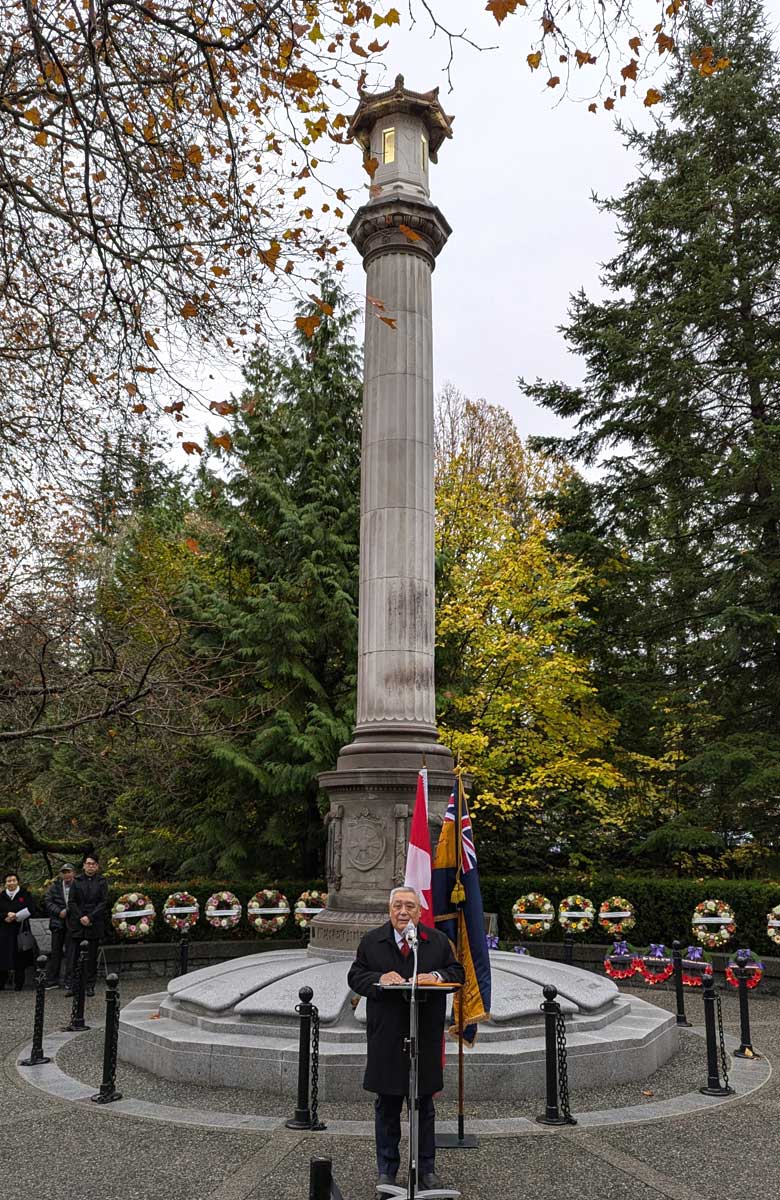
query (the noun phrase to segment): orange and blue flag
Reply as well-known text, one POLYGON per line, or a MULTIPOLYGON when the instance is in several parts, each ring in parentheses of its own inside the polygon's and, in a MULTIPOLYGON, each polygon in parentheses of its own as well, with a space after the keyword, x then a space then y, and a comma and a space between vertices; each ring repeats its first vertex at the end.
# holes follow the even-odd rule
POLYGON ((456 948, 458 958, 465 970, 465 984, 455 996, 454 1008, 455 1022, 449 1033, 457 1036, 460 1018, 459 1005, 463 1005, 463 1041, 472 1046, 476 1038, 478 1022, 489 1019, 491 999, 491 972, 475 844, 462 781, 459 773, 444 818, 433 864, 432 889, 435 926, 446 933, 456 948))

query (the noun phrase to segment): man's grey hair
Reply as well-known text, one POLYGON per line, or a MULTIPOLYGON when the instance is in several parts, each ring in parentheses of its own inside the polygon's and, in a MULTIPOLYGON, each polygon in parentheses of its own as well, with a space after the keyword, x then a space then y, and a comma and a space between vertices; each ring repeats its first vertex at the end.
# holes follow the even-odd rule
POLYGON ((402 893, 415 895, 418 902, 422 907, 422 898, 415 888, 408 886, 397 886, 392 889, 389 895, 389 899, 388 903, 391 904, 396 895, 402 893))

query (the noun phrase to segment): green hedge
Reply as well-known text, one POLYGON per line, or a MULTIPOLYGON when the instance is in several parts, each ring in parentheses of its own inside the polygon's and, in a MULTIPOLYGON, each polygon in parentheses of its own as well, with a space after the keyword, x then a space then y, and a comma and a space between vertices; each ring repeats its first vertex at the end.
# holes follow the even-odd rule
MULTIPOLYGON (((519 935, 512 921, 512 905, 521 895, 534 891, 543 892, 556 906, 567 895, 579 893, 592 900, 597 907, 610 896, 621 896, 633 904, 637 917, 636 927, 625 936, 633 945, 646 946, 652 941, 670 944, 676 938, 686 945, 694 941, 691 929, 691 916, 697 903, 710 898, 721 899, 731 906, 736 918, 737 930, 726 950, 748 946, 758 954, 777 955, 780 950, 766 935, 766 915, 771 907, 780 903, 780 882, 761 880, 733 880, 712 878, 700 880, 602 874, 588 876, 563 874, 554 876, 485 876, 481 881, 485 910, 498 913, 500 937, 516 941, 519 935)), ((606 943, 610 939, 597 927, 585 934, 577 936, 577 942, 606 943)), ((563 932, 556 921, 545 940, 561 941, 563 932)))
MULTIPOLYGON (((766 937, 766 914, 773 905, 780 903, 780 882, 762 880, 676 879, 606 874, 587 876, 564 873, 554 875, 482 876, 484 909, 498 913, 500 937, 513 941, 519 937, 512 920, 512 904, 521 895, 535 890, 544 894, 556 905, 567 895, 577 892, 590 898, 596 906, 612 895, 623 896, 635 906, 638 924, 628 935, 628 940, 638 946, 660 941, 669 944, 676 938, 686 945, 693 940, 690 922, 695 905, 706 898, 719 898, 732 906, 737 922, 737 932, 728 948, 748 946, 758 954, 778 955, 780 948, 766 937)), ((166 897, 174 891, 190 891, 201 903, 201 917, 189 936, 194 940, 298 940, 305 944, 306 934, 299 930, 291 917, 281 931, 271 935, 260 935, 248 926, 245 913, 239 925, 231 931, 218 931, 206 923, 204 915, 205 904, 211 893, 227 889, 235 893, 245 909, 250 897, 263 888, 281 889, 292 905, 303 890, 325 890, 321 881, 285 880, 277 881, 261 880, 237 884, 229 881, 200 879, 187 881, 110 883, 110 904, 121 894, 138 890, 150 897, 158 913, 153 932, 145 940, 176 941, 179 935, 165 924, 160 914, 166 897)), ((604 945, 609 939, 598 927, 576 940, 604 945)), ((563 933, 556 921, 545 940, 560 941, 563 933)), ((121 941, 112 928, 107 941, 121 941)), ((42 892, 36 896, 42 913, 42 892)))
MULTIPOLYGON (((263 889, 281 890, 292 906, 304 890, 324 890, 324 885, 318 881, 284 880, 279 882, 259 881, 238 884, 223 880, 199 880, 163 882, 126 882, 109 884, 109 905, 121 895, 133 891, 141 892, 149 897, 157 912, 153 930, 143 939, 133 940, 133 943, 178 941, 178 932, 167 925, 161 915, 165 899, 173 892, 188 891, 197 898, 201 906, 198 922, 190 931, 191 941, 220 940, 261 940, 265 941, 298 939, 304 945, 308 936, 295 924, 292 913, 281 930, 269 935, 260 934, 248 925, 246 917, 246 904, 256 892, 263 889), (232 891, 240 900, 244 910, 240 923, 233 930, 217 930, 205 921, 205 906, 209 896, 218 891, 232 891)), ((111 925, 105 941, 129 943, 131 939, 120 938, 111 925)), ((42 891, 34 894, 38 907, 38 915, 44 915, 42 891)))

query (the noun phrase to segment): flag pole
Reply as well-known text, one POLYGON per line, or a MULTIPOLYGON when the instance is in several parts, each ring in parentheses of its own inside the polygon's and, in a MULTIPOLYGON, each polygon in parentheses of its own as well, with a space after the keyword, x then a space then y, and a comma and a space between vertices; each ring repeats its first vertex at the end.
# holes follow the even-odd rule
MULTIPOLYGON (((478 1148, 479 1143, 476 1135, 465 1135, 465 1115, 464 1022, 464 997, 462 990, 455 995, 458 1008, 458 1106, 457 1135, 436 1134, 436 1147, 444 1149, 471 1149, 478 1148)), ((461 879, 462 871, 462 838, 463 790, 462 773, 459 756, 455 771, 457 795, 456 806, 456 853, 455 857, 456 867, 455 884, 452 895, 453 901, 457 896, 457 938, 456 955, 462 966, 462 948, 465 940, 463 932, 464 916, 463 908, 465 896, 461 879)))

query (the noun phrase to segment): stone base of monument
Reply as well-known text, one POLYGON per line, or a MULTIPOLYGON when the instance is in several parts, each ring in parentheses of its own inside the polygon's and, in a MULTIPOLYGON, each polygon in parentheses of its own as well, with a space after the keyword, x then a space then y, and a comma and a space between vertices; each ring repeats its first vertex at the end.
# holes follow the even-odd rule
MULTIPOLYGON (((296 1095, 298 1022, 294 1011, 300 987, 311 986, 321 1016, 319 1094, 322 1099, 361 1097, 365 1052, 365 1000, 355 1007, 346 981, 348 956, 292 950, 258 954, 200 970, 169 982, 167 992, 139 997, 122 1010, 120 1025, 119 1057, 162 1077, 207 1086, 260 1090, 291 1099, 296 1095)), ((544 984, 555 984, 566 1017, 569 1079, 571 1090, 645 1079, 677 1051, 678 1033, 674 1016, 643 1000, 621 995, 613 981, 576 968, 502 952, 492 952, 493 990, 492 1020, 481 1025, 476 1045, 465 1053, 465 1094, 475 1100, 544 1095, 544 1038, 540 1006, 544 984)), ((445 1092, 457 1089, 457 1069, 445 1070, 445 1092)), ((447 1046, 448 1065, 458 1056, 455 1042, 447 1046)))

